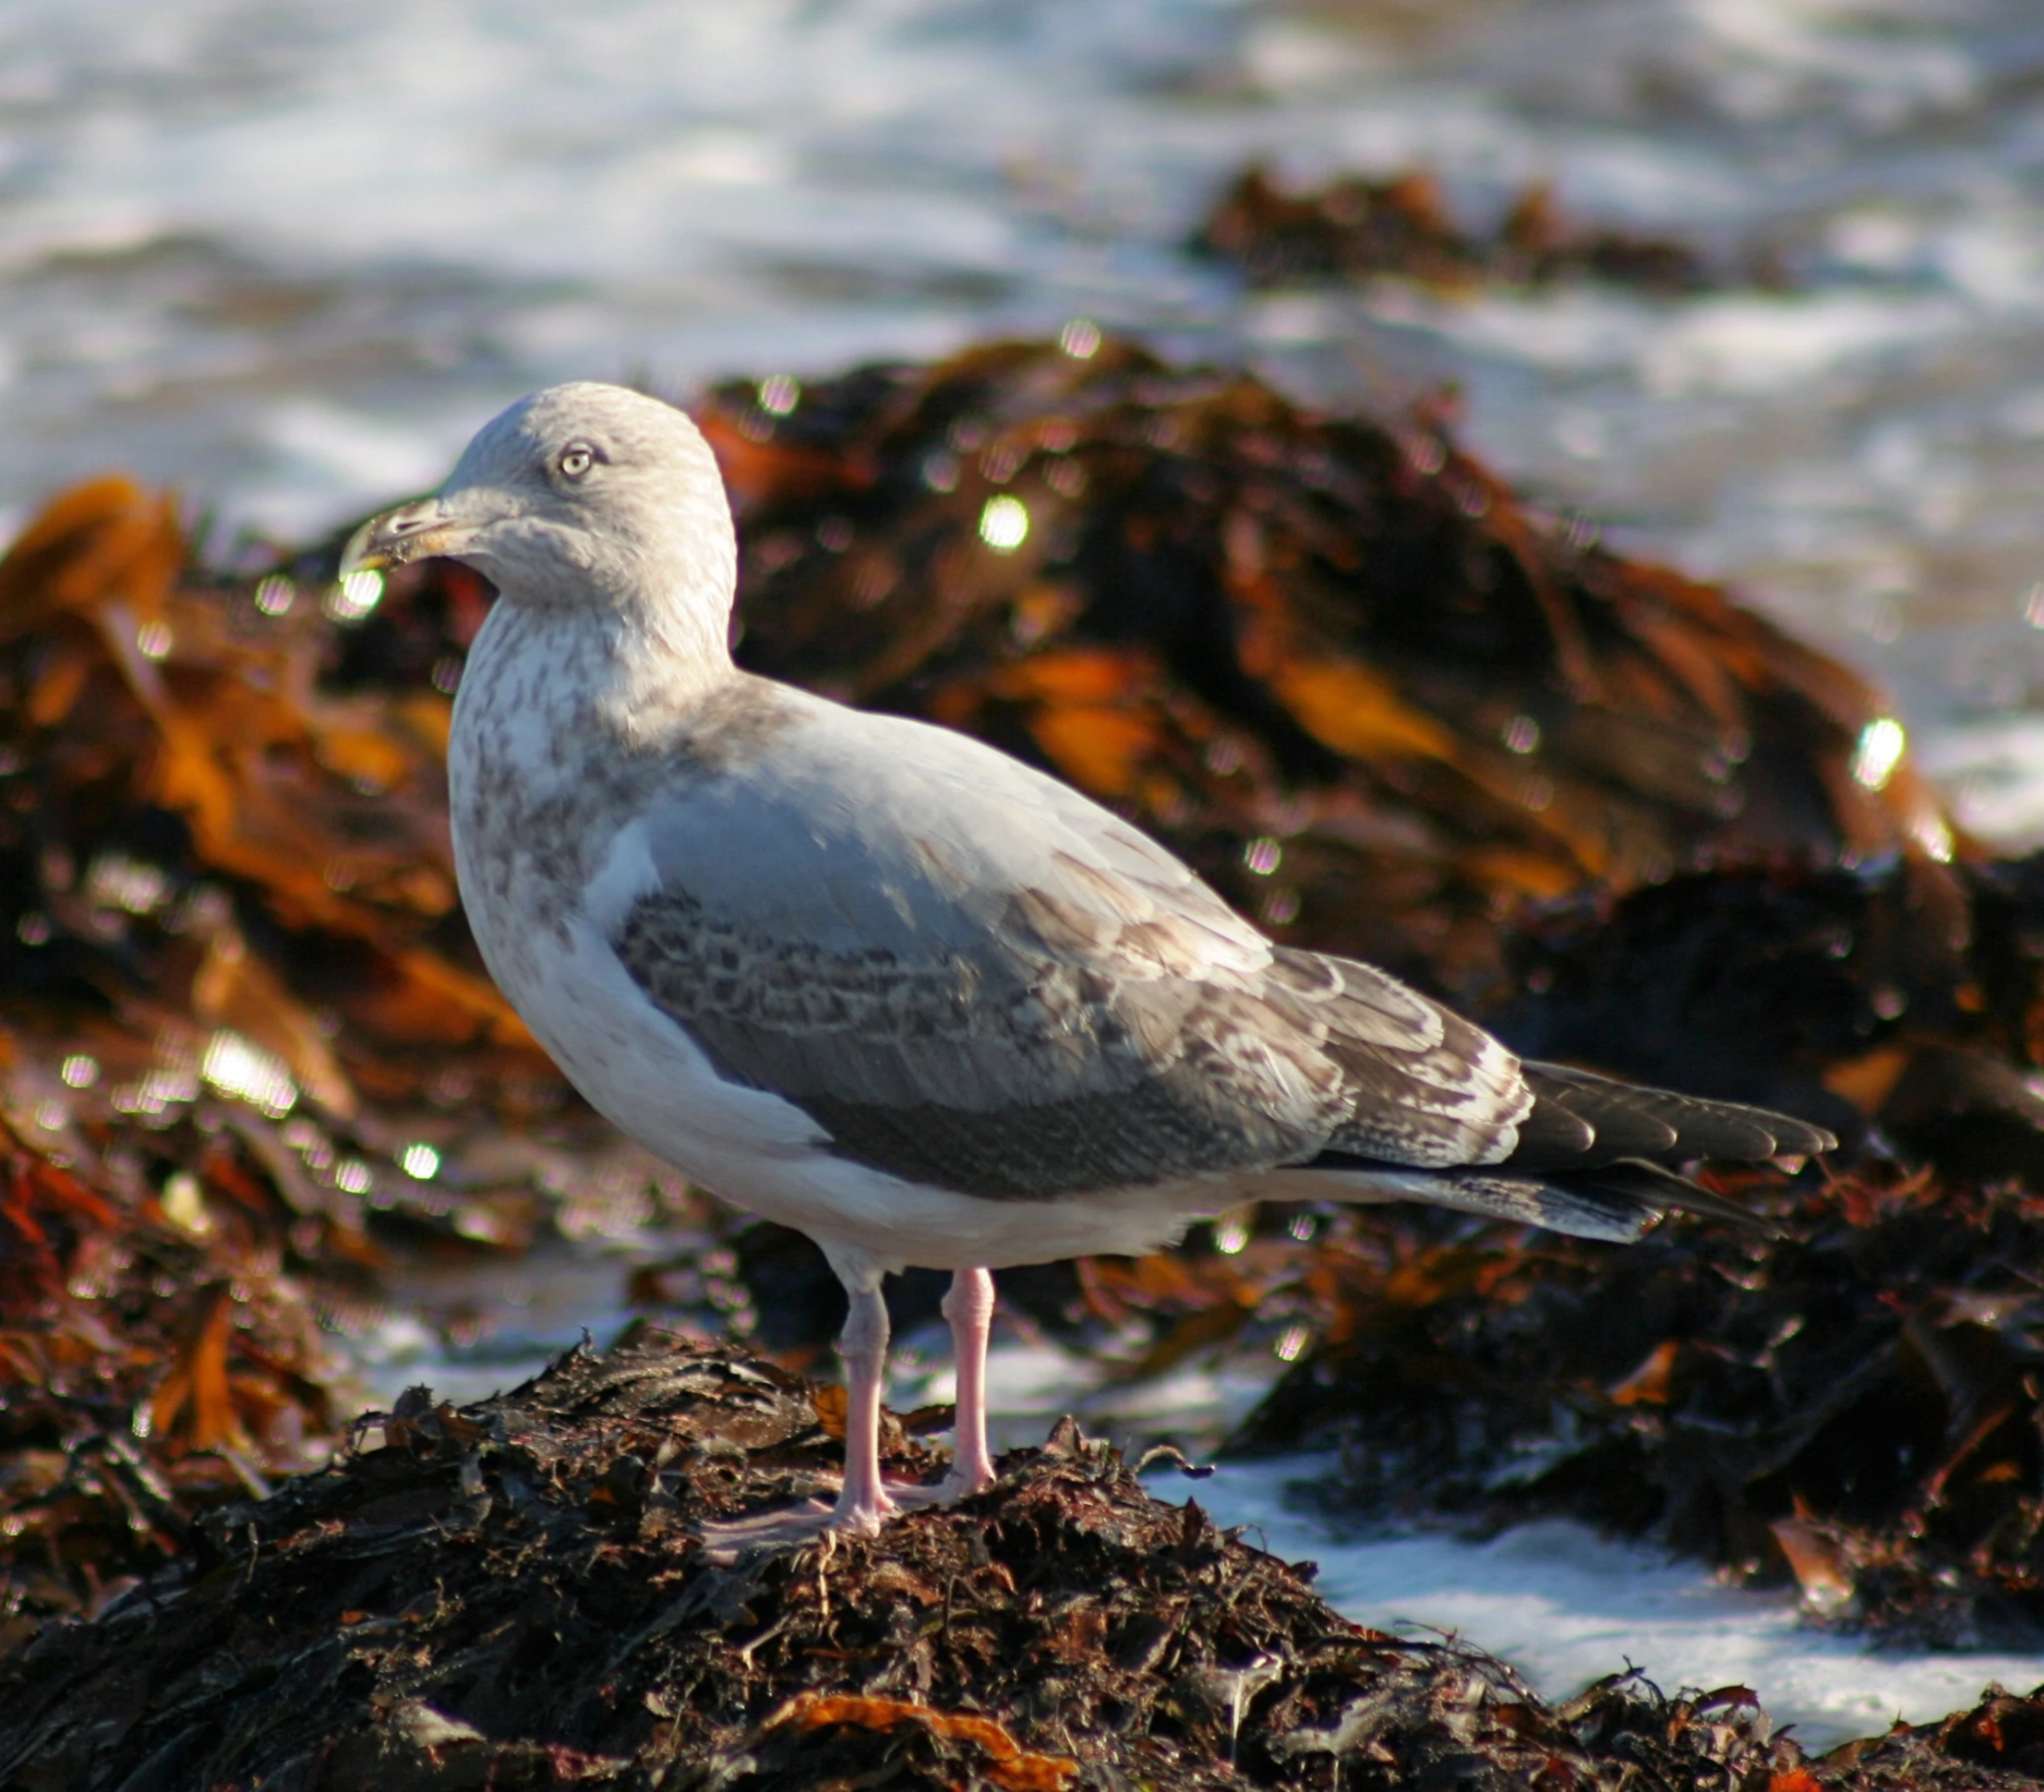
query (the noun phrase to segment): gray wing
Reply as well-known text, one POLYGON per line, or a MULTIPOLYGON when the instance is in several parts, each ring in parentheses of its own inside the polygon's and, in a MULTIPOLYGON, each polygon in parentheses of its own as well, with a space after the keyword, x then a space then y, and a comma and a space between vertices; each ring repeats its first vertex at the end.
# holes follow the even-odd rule
POLYGON ((1509 1153, 1532 1099, 1510 1054, 1485 1035, 1371 967, 1275 948, 1162 848, 1071 790, 959 735, 818 702, 753 760, 672 784, 640 817, 636 877, 598 877, 587 901, 630 974, 731 1079, 780 1093, 817 1119, 840 1154, 905 1178, 987 1198, 1030 1199, 1306 1161, 1328 1147, 1416 1167, 1490 1163, 1509 1153))

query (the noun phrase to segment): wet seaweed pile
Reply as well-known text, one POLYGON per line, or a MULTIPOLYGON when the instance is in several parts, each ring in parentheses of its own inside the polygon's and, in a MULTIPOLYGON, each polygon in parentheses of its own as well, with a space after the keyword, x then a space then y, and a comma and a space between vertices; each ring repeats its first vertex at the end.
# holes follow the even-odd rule
POLYGON ((0 1496, 8 1561, 0 1647, 22 1640, 45 1616, 92 1611, 184 1546, 199 1512, 267 1491, 265 1476, 321 1461, 330 1435, 332 1359, 307 1307, 305 1290, 283 1266, 282 1229, 268 1193, 251 1178, 247 1142, 217 1113, 209 1130, 200 1122, 155 1138, 155 1162, 130 1148, 66 1167, 0 1131, 0 1496))
POLYGON ((2044 1188, 2044 1104, 2028 1079, 2044 1039, 2044 857, 2022 861, 1956 864, 1957 909, 1934 895, 1927 909, 1912 866, 1892 860, 1830 868, 1750 865, 1679 877, 1612 900, 1594 896, 1548 906, 1511 940, 1513 994, 1485 1016, 1525 1054, 1600 1064, 1639 1078, 1812 1115, 1856 1147, 1869 1133, 1959 1178, 2020 1178, 2044 1188))
POLYGON ((2014 1792, 2044 1782, 2044 1700, 2035 1693, 2023 1699, 1991 1687, 1976 1706, 1937 1722, 1914 1726, 1897 1724, 1884 1736, 1847 1745, 1830 1753, 1819 1772, 1792 1773, 1771 1787, 1771 1792, 1808 1792, 1809 1787, 1848 1785, 1869 1792, 1910 1792, 1915 1787, 1963 1786, 1985 1792, 2014 1792))
MULTIPOLYGON (((822 1413, 805 1385, 762 1363, 652 1332, 604 1357, 577 1353, 510 1396, 455 1410, 421 1391, 375 1424, 356 1452, 264 1500, 214 1515, 188 1560, 88 1623, 55 1626, 0 1666, 0 1778, 34 1792, 95 1785, 314 1788, 444 1786, 787 1787, 889 1785, 1064 1792, 1087 1787, 1495 1786, 1671 1788, 1865 1786, 1902 1757, 1923 1787, 1966 1783, 1990 1733, 2013 1760, 2035 1753, 2038 1705, 2007 1697, 1941 1732, 1874 1743, 1864 1765, 1806 1762, 1741 1687, 1674 1699, 1619 1677, 1554 1710, 1473 1649, 1400 1640, 1347 1623, 1311 1595, 1306 1576, 1216 1530, 1197 1508, 1153 1500, 1110 1450, 1062 1424, 1044 1449, 1011 1455, 995 1488, 958 1509, 901 1519, 883 1536, 708 1568, 693 1533, 700 1519, 811 1488, 830 1454, 822 1413)), ((917 1447, 896 1440, 901 1467, 926 1468, 917 1447)))
POLYGON ((1287 191, 1263 166, 1250 166, 1222 193, 1192 239, 1192 249, 1233 265, 1255 286, 1321 279, 1363 280, 1392 275, 1453 292, 1491 283, 1538 287, 1566 281, 1594 281, 1672 297, 1732 286, 1784 287, 1789 279, 1778 255, 1750 252, 1735 265, 1719 265, 1690 242, 1576 219, 1562 209, 1550 184, 1538 182, 1521 191, 1491 231, 1474 230, 1457 221, 1436 179, 1416 168, 1379 179, 1349 175, 1307 191, 1287 191))
POLYGON ((2044 1255, 2044 1199, 2013 1184, 1981 1186, 1871 1164, 1838 1181, 1807 1171, 1788 1198, 1737 1190, 1784 1222, 1785 1237, 1758 1241, 1680 1222, 1632 1251, 1496 1232, 1448 1238, 1438 1226, 1393 1221, 1358 1237, 1367 1264, 1342 1277, 1323 1343, 1288 1371, 1234 1443, 1239 1450, 1338 1444, 1344 1469, 1324 1492, 1333 1507, 1371 1517, 1459 1511, 1495 1525, 1548 1512, 1655 1539, 1748 1576, 1799 1582, 1809 1615, 1919 1645, 2040 1649, 2044 1632, 2044 1303, 2035 1272, 2044 1255))

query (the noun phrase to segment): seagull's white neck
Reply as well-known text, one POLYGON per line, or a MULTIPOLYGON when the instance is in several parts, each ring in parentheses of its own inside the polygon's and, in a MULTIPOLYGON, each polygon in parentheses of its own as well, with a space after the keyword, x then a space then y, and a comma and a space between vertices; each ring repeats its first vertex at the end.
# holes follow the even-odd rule
POLYGON ((710 617, 696 606, 676 606, 649 614, 626 611, 611 612, 603 637, 605 672, 596 704, 605 731, 630 748, 653 748, 666 744, 678 729, 683 729, 702 700, 740 676, 728 649, 729 604, 710 617))
MULTIPOLYGON (((681 447, 693 447, 701 464, 636 491, 628 479, 577 514, 556 499, 528 500, 524 511, 506 499, 507 519, 484 528, 474 544, 476 568, 495 581, 503 594, 475 651, 486 656, 514 641, 537 656, 534 670, 549 687, 559 682, 542 671, 546 660, 556 658, 580 694, 608 709, 621 736, 662 725, 676 707, 737 677, 728 647, 738 565, 732 517, 710 452, 690 428, 681 447)), ((471 501, 457 490, 455 507, 471 501)))
POLYGON ((549 696, 585 699, 623 739, 658 731, 689 704, 738 676, 730 648, 732 596, 729 583, 704 574, 676 576, 632 579, 623 598, 564 603, 556 593, 533 597, 508 583, 470 653, 470 667, 477 671, 477 660, 509 649, 533 659, 533 670, 554 665, 544 678, 549 696))
POLYGON ((529 738, 582 742, 584 751, 631 756, 659 751, 687 734, 704 701, 739 677, 725 637, 726 611, 691 602, 639 603, 602 607, 527 602, 510 590, 498 601, 472 648, 457 706, 457 732, 486 709, 529 738))

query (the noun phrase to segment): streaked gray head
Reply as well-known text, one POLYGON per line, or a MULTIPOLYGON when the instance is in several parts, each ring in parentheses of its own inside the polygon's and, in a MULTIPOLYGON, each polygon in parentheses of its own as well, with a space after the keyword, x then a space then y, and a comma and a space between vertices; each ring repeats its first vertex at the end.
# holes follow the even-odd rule
POLYGON ((546 607, 605 608, 709 624, 720 640, 735 585, 737 549, 721 475, 707 443, 689 417, 662 401, 613 385, 578 381, 545 389, 511 405, 476 435, 438 495, 379 517, 350 544, 352 565, 375 567, 443 554, 474 566, 512 601, 546 607))

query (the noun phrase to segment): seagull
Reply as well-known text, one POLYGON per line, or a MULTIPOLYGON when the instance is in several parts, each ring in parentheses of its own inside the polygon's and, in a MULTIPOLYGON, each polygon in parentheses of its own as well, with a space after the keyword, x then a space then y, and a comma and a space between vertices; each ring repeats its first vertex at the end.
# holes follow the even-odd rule
POLYGON ((472 648, 455 706, 448 766, 459 888, 489 971, 579 1092, 623 1131, 721 1198, 813 1237, 848 1289, 846 1460, 840 1496, 708 1527, 713 1561, 834 1531, 870 1536, 901 1509, 959 1499, 990 1485, 984 1368, 997 1268, 1093 1254, 1147 1254, 1175 1244, 1191 1223, 1254 1200, 1415 1201, 1594 1239, 1633 1241, 1669 1207, 1758 1224, 1683 1174, 1693 1161, 1763 1161, 1835 1150, 1832 1136, 1798 1120, 1521 1059, 1470 1021, 1366 962, 1274 943, 1139 828, 1046 774, 955 731, 857 709, 739 669, 729 650, 738 553, 727 494, 710 447, 681 409, 620 387, 578 381, 522 398, 481 429, 438 494, 379 516, 356 533, 343 572, 448 555, 489 578, 500 594, 472 648), (877 1447, 888 1332, 881 1278, 912 1264, 946 1269, 957 1382, 952 1467, 934 1487, 884 1482, 877 1447))

